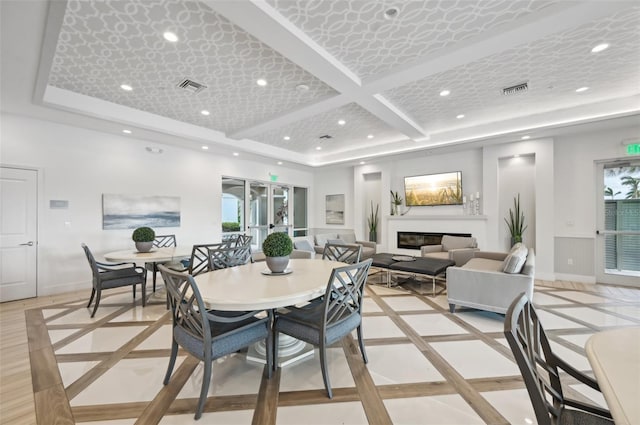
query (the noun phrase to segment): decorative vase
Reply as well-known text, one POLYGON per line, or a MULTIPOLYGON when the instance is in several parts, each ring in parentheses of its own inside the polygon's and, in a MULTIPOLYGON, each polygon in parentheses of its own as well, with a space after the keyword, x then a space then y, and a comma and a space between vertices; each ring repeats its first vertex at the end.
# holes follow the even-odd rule
POLYGON ((135 242, 136 250, 139 252, 149 252, 153 246, 153 241, 149 241, 151 242, 135 242))
POLYGON ((370 231, 369 236, 369 241, 372 242, 377 242, 377 232, 375 231, 370 231))
POLYGON ((288 265, 289 261, 289 256, 282 256, 278 257, 266 257, 266 262, 267 266, 271 271, 273 273, 283 273, 288 265))

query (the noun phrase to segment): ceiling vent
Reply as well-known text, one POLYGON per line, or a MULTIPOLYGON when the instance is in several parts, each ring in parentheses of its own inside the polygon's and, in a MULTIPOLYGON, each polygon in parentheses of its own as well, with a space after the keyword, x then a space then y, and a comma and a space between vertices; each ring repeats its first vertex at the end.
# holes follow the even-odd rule
POLYGON ((333 137, 327 134, 319 137, 321 139, 330 139, 333 137))
POLYGON ((528 91, 528 82, 524 82, 519 84, 508 87, 502 89, 502 93, 503 95, 508 96, 523 93, 527 91, 528 91))
POLYGON ((192 94, 196 94, 205 89, 207 87, 204 85, 196 82, 189 79, 185 79, 179 83, 178 87, 183 89, 187 91, 192 94))

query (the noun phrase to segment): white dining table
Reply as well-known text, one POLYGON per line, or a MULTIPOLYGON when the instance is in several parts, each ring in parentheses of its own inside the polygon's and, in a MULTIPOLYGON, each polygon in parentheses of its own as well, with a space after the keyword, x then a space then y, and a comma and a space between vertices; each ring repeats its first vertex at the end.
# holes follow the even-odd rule
POLYGON ((153 262, 163 262, 178 261, 182 259, 190 257, 192 248, 187 246, 180 246, 176 247, 171 247, 153 248, 148 252, 138 252, 135 248, 111 252, 104 254, 104 258, 108 261, 113 262, 120 262, 122 261, 140 263, 153 262))
MULTIPOLYGON (((206 306, 211 309, 233 311, 268 310, 281 308, 307 302, 324 294, 334 268, 346 266, 346 263, 317 259, 290 259, 287 269, 291 273, 279 275, 270 275, 265 262, 251 263, 241 266, 217 270, 201 274, 194 277, 196 283, 206 306)), ((279 366, 286 366, 314 354, 312 346, 282 333, 279 338, 279 366)), ((259 343, 251 347, 247 355, 248 360, 264 363, 265 346, 259 343)))
POLYGON ((599 386, 603 394, 616 425, 635 425, 640 424, 640 327, 626 327, 599 332, 590 337, 587 341, 585 348, 587 356, 599 386))

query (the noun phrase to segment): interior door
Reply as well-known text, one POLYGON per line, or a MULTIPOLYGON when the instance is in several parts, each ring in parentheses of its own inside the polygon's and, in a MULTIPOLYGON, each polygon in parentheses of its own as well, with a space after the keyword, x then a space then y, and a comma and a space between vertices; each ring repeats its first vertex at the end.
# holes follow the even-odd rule
POLYGON ((293 226, 290 223, 290 216, 289 212, 290 205, 290 201, 289 197, 290 193, 290 188, 287 186, 271 185, 271 223, 270 227, 273 232, 281 232, 292 233, 288 230, 293 226))
POLYGON ((5 167, 0 167, 0 296, 0 302, 35 297, 37 293, 37 171, 5 167))
POLYGON ((291 203, 289 201, 290 187, 259 182, 251 182, 248 188, 249 192, 248 198, 249 223, 248 227, 249 233, 253 237, 252 242, 252 249, 261 250, 263 241, 270 232, 277 231, 291 233, 290 214, 291 203))
POLYGON ((597 204, 596 269, 596 281, 601 283, 640 286, 640 162, 618 162, 600 163, 596 164, 598 179, 597 204))

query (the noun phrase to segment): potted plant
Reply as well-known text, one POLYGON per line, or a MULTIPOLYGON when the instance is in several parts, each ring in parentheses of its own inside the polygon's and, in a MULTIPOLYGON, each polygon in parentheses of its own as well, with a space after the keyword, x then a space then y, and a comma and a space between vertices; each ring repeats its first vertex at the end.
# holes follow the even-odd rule
POLYGON ((367 220, 369 229, 369 241, 373 242, 377 242, 377 235, 378 217, 378 213, 379 205, 377 204, 374 212, 373 202, 371 202, 371 211, 369 216, 367 220))
POLYGON ((514 206, 513 211, 510 207, 509 212, 509 218, 504 218, 509 230, 511 237, 511 243, 512 247, 515 243, 522 242, 522 235, 527 226, 524 225, 524 215, 520 208, 520 196, 518 193, 517 197, 514 197, 514 206))
POLYGON ((149 252, 153 246, 153 242, 155 238, 155 233, 153 229, 149 227, 139 227, 134 230, 132 234, 132 240, 135 242, 136 248, 139 252, 149 252))
POLYGON ((293 249, 293 244, 291 239, 286 232, 275 232, 268 235, 264 241, 262 247, 263 252, 266 258, 266 264, 272 273, 283 273, 285 270, 289 262, 289 256, 293 249))
POLYGON ((391 215, 398 215, 398 211, 399 207, 402 203, 403 199, 399 196, 399 192, 395 192, 391 190, 390 192, 391 194, 391 198, 392 206, 391 215))

